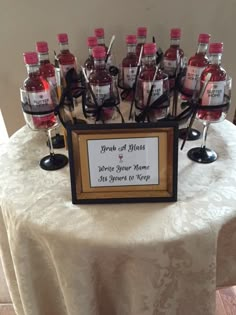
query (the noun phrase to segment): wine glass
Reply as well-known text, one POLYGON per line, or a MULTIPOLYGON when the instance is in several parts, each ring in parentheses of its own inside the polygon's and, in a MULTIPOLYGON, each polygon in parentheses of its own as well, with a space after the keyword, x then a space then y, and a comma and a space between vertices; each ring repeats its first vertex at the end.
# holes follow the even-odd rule
POLYGON ((51 134, 52 130, 56 129, 60 124, 58 119, 54 113, 54 104, 49 104, 31 105, 29 99, 28 93, 24 89, 20 88, 20 94, 22 106, 23 113, 25 120, 27 124, 32 130, 37 131, 43 130, 47 132, 49 149, 49 154, 41 159, 39 164, 42 169, 50 171, 55 170, 62 168, 68 163, 68 159, 65 155, 61 154, 55 154, 54 152, 51 134))
POLYGON ((196 118, 202 122, 204 127, 201 147, 196 147, 189 150, 187 154, 190 159, 196 162, 205 164, 214 162, 217 158, 217 153, 213 150, 206 147, 206 142, 208 129, 211 123, 217 123, 223 121, 226 117, 229 108, 231 95, 232 83, 232 77, 227 77, 225 86, 224 91, 224 105, 215 106, 211 109, 207 106, 209 108, 204 109, 204 105, 200 110, 197 111, 196 118))

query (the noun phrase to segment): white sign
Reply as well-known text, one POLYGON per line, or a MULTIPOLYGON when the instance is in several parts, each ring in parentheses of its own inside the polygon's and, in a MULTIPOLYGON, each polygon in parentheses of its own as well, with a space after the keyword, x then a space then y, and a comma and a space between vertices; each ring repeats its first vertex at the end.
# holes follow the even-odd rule
POLYGON ((123 186, 142 185, 159 185, 159 171, 158 167, 159 163, 158 158, 159 142, 157 137, 150 137, 148 138, 136 138, 114 139, 92 140, 87 140, 89 163, 90 183, 91 187, 123 186))

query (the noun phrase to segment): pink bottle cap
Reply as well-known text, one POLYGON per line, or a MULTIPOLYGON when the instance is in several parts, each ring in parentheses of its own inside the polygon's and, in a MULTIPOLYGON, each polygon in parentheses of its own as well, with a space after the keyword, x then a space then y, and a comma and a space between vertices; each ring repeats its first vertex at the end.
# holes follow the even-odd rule
POLYGON ((209 34, 199 34, 198 41, 200 43, 209 43, 211 35, 209 34))
POLYGON ((137 39, 136 35, 127 35, 126 38, 126 43, 129 44, 136 44, 137 43, 137 39))
POLYGON ((67 43, 68 41, 68 37, 67 33, 60 33, 62 34, 58 34, 57 37, 59 43, 67 43))
POLYGON ((137 32, 137 36, 144 37, 148 36, 147 35, 147 28, 145 27, 138 27, 137 32))
POLYGON ((97 38, 94 36, 90 36, 92 37, 88 37, 87 40, 87 46, 89 47, 93 47, 97 46, 97 38))
POLYGON ((171 28, 170 37, 174 39, 179 39, 181 36, 181 29, 179 28, 173 28, 172 30, 171 28))
POLYGON ((48 51, 48 43, 44 41, 40 41, 42 42, 37 42, 36 44, 36 48, 37 52, 42 53, 47 53, 48 51))
POLYGON ((93 46, 92 54, 95 59, 101 59, 105 58, 106 54, 106 52, 105 47, 101 46, 95 46, 94 48, 93 46))
POLYGON ((38 64, 38 56, 36 52, 25 52, 24 54, 23 52, 24 60, 25 64, 32 65, 38 64))
POLYGON ((145 44, 144 45, 144 55, 155 55, 157 50, 156 44, 154 43, 147 43, 145 44))
POLYGON ((209 47, 209 51, 210 55, 212 52, 213 54, 216 53, 222 53, 223 51, 223 43, 211 43, 209 47))
POLYGON ((95 36, 98 37, 104 37, 104 28, 96 28, 94 31, 95 36))

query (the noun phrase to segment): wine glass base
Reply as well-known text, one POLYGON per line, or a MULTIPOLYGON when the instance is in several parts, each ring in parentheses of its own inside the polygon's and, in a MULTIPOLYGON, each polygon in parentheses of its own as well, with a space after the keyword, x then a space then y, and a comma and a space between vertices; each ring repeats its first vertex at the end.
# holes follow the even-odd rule
MULTIPOLYGON (((52 140, 53 148, 58 149, 63 148, 65 147, 64 136, 59 134, 56 134, 53 138, 52 136, 52 140)), ((49 144, 47 140, 47 144, 49 147, 49 144)))
POLYGON ((40 162, 40 167, 45 170, 51 171, 60 169, 67 165, 68 163, 68 159, 65 155, 59 154, 54 154, 52 155, 48 155, 41 159, 40 162))
MULTIPOLYGON (((198 140, 201 136, 201 132, 196 129, 191 128, 188 134, 188 136, 186 140, 193 141, 198 140)), ((179 130, 179 138, 184 139, 185 139, 187 131, 187 128, 183 128, 179 130)))
POLYGON ((214 151, 210 149, 203 147, 195 147, 188 151, 187 156, 192 160, 199 163, 205 164, 214 162, 217 158, 217 153, 214 151))

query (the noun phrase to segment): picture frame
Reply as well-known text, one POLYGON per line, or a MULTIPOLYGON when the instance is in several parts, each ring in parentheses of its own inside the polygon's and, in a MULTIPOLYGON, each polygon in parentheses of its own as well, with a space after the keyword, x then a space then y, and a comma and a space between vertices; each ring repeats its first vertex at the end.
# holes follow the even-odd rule
POLYGON ((72 202, 74 204, 103 203, 140 202, 172 202, 177 201, 178 148, 178 123, 169 121, 162 121, 155 123, 97 124, 84 124, 70 125, 66 128, 70 166, 70 171, 72 202))

